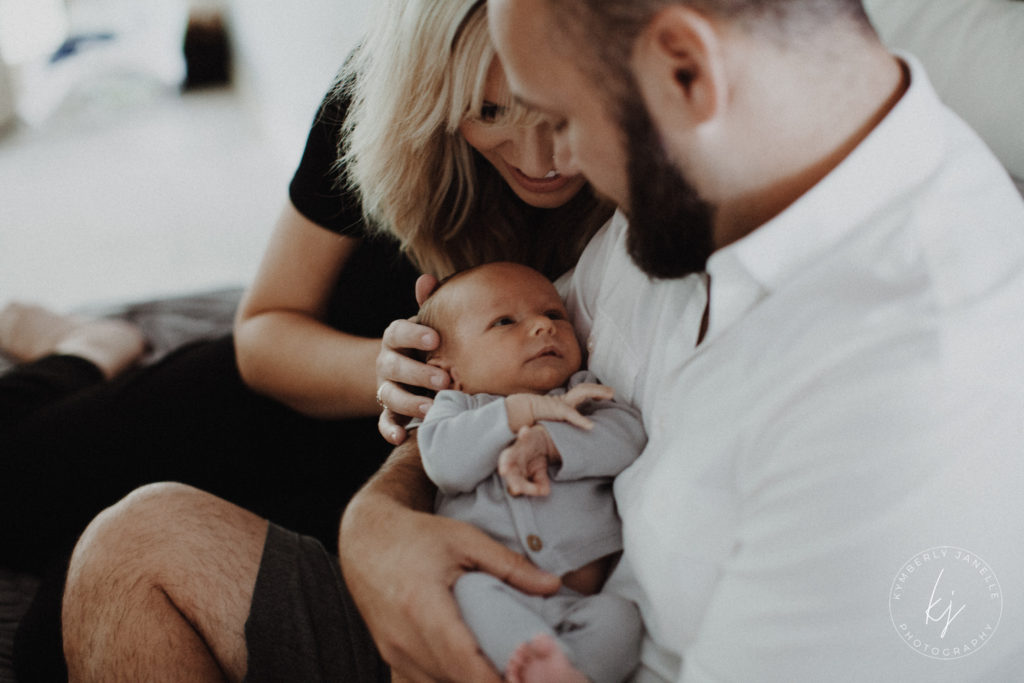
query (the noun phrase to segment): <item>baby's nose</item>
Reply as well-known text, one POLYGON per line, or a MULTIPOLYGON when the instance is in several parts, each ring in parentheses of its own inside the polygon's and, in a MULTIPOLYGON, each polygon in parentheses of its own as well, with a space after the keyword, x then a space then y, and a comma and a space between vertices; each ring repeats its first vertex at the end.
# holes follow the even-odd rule
POLYGON ((532 330, 534 334, 553 334, 556 328, 553 321, 548 316, 537 316, 533 324, 532 330))

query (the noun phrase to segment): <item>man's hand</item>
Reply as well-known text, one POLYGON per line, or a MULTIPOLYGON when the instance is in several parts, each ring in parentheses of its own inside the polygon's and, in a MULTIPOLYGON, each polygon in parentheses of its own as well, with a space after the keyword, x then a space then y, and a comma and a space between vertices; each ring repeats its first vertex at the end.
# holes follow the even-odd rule
POLYGON ((509 492, 513 495, 546 496, 550 493, 550 482, 548 474, 549 465, 561 463, 561 459, 556 446, 546 429, 541 424, 520 429, 514 442, 500 453, 498 463, 498 471, 505 481, 509 492))
POLYGON ((382 655, 396 673, 411 681, 457 681, 497 683, 502 679, 479 650, 474 637, 462 621, 451 591, 456 580, 466 571, 485 571, 530 594, 551 594, 559 588, 559 578, 539 570, 523 556, 509 550, 469 524, 422 512, 431 508, 434 492, 420 465, 414 440, 396 451, 385 466, 350 503, 343 517, 339 543, 343 574, 348 587, 382 655))

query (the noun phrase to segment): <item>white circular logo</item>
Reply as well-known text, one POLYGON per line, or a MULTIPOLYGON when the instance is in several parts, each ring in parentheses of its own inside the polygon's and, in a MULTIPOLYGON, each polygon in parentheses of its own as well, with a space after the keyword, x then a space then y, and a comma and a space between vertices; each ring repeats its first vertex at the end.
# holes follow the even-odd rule
POLYGON ((985 561, 970 551, 952 546, 939 546, 918 553, 905 562, 893 580, 889 595, 889 606, 892 623, 901 639, 915 651, 930 658, 946 660, 958 659, 974 653, 991 639, 1000 621, 1002 610, 1002 594, 996 575, 985 561))

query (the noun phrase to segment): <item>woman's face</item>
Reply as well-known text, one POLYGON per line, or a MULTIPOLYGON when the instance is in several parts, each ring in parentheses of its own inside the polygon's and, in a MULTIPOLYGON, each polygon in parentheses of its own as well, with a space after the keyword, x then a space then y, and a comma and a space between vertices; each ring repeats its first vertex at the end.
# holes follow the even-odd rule
POLYGON ((539 208, 554 208, 564 205, 577 194, 586 182, 582 175, 561 175, 555 170, 553 137, 549 125, 545 123, 530 127, 518 126, 494 121, 506 90, 505 75, 500 63, 496 58, 489 68, 485 85, 483 109, 479 118, 466 118, 459 129, 466 141, 495 167, 517 196, 526 203, 539 208))

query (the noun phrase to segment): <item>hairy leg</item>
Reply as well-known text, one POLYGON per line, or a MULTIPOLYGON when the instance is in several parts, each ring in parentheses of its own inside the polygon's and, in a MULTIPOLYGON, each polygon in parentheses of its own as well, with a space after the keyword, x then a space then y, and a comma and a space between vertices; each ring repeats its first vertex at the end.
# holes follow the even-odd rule
POLYGON ((139 489, 94 519, 76 546, 69 570, 63 610, 64 645, 71 681, 240 681, 246 673, 246 649, 244 628, 262 554, 267 525, 263 519, 211 495, 180 484, 154 484, 139 489))

